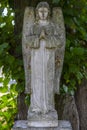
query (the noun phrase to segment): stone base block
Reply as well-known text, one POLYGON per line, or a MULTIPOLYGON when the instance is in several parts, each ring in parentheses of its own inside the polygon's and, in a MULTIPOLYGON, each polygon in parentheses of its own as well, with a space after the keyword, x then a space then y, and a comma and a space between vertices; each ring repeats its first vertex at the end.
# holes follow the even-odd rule
POLYGON ((55 121, 29 121, 28 124, 29 127, 34 127, 32 126, 37 127, 42 127, 40 128, 47 127, 57 127, 58 125, 58 120, 53 120, 55 121))
POLYGON ((58 127, 46 127, 48 128, 44 127, 35 127, 37 128, 33 127, 29 127, 28 125, 28 121, 26 120, 18 120, 20 121, 16 121, 12 129, 13 130, 72 130, 72 129, 71 125, 69 121, 61 121, 63 120, 59 121, 58 122, 58 127))
POLYGON ((46 114, 43 114, 39 113, 41 114, 34 113, 29 111, 28 116, 28 126, 31 127, 43 127, 41 128, 46 127, 58 127, 58 116, 56 111, 51 111, 46 114))

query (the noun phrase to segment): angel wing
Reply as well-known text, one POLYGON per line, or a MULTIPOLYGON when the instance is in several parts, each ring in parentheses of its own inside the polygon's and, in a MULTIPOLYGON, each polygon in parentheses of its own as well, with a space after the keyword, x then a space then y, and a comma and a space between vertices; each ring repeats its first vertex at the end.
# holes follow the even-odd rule
POLYGON ((30 52, 31 54, 29 46, 27 44, 27 36, 28 36, 30 32, 30 28, 34 23, 34 18, 35 20, 34 15, 34 8, 32 7, 26 7, 24 15, 23 27, 22 40, 22 47, 23 59, 24 63, 25 77, 25 93, 31 93, 31 74, 30 63, 31 57, 30 52))
POLYGON ((59 93, 60 83, 61 74, 63 66, 63 62, 65 49, 65 40, 66 42, 65 35, 65 30, 63 16, 62 11, 60 7, 57 7, 53 8, 53 21, 56 25, 57 26, 58 36, 60 40, 61 44, 62 42, 62 47, 57 49, 56 51, 55 64, 55 72, 54 87, 54 92, 58 94, 59 93))

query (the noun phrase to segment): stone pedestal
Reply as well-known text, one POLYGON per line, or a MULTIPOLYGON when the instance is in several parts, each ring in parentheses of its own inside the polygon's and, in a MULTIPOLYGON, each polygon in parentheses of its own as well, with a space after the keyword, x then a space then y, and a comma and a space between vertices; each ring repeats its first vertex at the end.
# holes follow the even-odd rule
POLYGON ((39 113, 40 114, 35 113, 37 114, 33 113, 29 113, 28 116, 28 126, 31 127, 43 127, 41 128, 46 127, 57 127, 58 125, 58 116, 56 111, 52 111, 54 112, 48 112, 47 114, 43 114, 39 113))
POLYGON ((18 120, 20 121, 16 121, 12 129, 13 130, 72 130, 72 129, 71 125, 69 121, 61 121, 63 120, 59 121, 58 122, 58 127, 48 127, 50 128, 44 127, 29 127, 28 125, 28 121, 26 120, 18 120))

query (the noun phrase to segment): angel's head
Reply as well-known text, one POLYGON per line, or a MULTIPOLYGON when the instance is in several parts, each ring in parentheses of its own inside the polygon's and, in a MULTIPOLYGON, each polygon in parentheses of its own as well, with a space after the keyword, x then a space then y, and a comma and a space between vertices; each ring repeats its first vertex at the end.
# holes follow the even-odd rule
POLYGON ((42 20, 48 20, 50 15, 50 11, 49 4, 46 2, 41 2, 37 5, 36 10, 36 19, 39 20, 39 19, 42 20))

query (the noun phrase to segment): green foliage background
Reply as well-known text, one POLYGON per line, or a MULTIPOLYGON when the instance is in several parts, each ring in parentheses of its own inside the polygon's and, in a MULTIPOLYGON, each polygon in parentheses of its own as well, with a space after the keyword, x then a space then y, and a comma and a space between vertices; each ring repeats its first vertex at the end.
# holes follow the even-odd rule
MULTIPOLYGON (((3 0, 5 1, 0 1, 0 51, 0 67, 3 67, 3 75, 5 76, 0 76, 0 83, 3 83, 3 85, 0 85, 0 126, 1 130, 10 130, 12 126, 14 118, 14 114, 16 113, 16 104, 17 94, 22 92, 23 90, 24 92, 24 74, 22 57, 21 57, 15 54, 21 54, 21 49, 19 48, 15 42, 15 38, 18 38, 22 35, 15 37, 14 34, 14 25, 11 23, 14 23, 14 11, 9 5, 9 1, 7 0, 3 0), (10 79, 15 79, 17 83, 18 84, 14 84, 10 85, 10 89, 8 89, 10 79), (3 12, 6 7, 8 11, 7 15, 3 15, 3 12)), ((87 4, 86 0, 78 0, 80 1, 72 0, 53 0, 52 5, 55 6, 59 6, 62 8, 63 12, 66 30, 66 47, 64 63, 63 71, 61 81, 61 94, 65 94, 66 93, 73 95, 77 88, 77 86, 81 84, 82 80, 87 77, 87 71, 86 73, 87 67, 87 18, 87 4)), ((21 45, 22 44, 18 45, 21 46, 21 45)))

